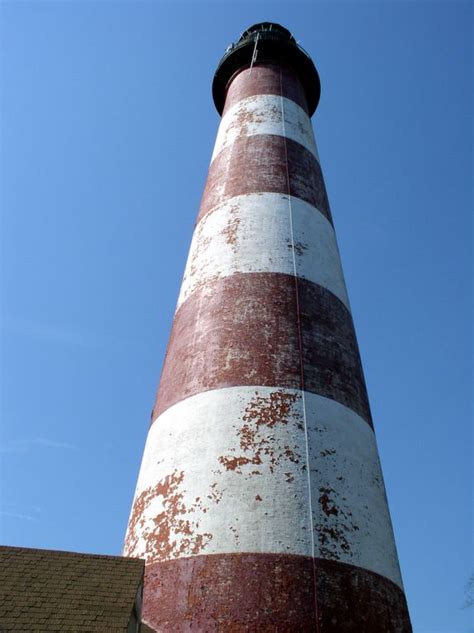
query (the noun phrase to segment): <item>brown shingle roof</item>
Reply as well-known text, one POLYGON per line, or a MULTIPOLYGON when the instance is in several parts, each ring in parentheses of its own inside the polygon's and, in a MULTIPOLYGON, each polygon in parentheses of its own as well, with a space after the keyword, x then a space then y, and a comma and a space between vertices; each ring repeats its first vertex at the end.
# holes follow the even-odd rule
POLYGON ((80 631, 116 633, 126 631, 137 593, 143 577, 144 561, 138 559, 47 550, 0 546, 0 632, 33 631, 80 631))

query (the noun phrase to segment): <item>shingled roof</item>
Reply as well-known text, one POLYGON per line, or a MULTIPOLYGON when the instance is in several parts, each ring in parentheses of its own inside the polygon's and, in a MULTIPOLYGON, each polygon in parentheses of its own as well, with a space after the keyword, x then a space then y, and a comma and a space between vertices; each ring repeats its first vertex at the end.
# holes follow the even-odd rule
POLYGON ((0 632, 31 631, 80 631, 117 633, 126 632, 135 619, 140 617, 140 609, 144 561, 130 558, 0 546, 0 632))

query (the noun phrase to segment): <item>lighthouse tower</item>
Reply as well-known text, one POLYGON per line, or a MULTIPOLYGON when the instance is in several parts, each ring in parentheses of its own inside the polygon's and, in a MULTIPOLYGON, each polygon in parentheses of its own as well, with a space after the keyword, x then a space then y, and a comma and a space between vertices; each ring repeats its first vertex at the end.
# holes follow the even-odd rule
POLYGON ((407 633, 411 631, 361 363, 328 201, 310 119, 316 109, 320 92, 319 77, 312 61, 286 29, 276 24, 264 23, 251 26, 223 56, 213 80, 213 100, 222 117, 181 288, 129 522, 124 554, 146 559, 143 620, 159 632, 203 631, 244 632, 407 633))

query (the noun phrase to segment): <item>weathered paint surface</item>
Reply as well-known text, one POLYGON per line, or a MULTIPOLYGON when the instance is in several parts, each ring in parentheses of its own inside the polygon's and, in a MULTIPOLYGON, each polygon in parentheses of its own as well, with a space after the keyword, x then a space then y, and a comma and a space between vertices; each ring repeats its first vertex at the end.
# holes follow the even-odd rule
POLYGON ((159 632, 216 631, 224 633, 264 632, 269 633, 315 633, 317 617, 321 633, 412 633, 404 592, 390 581, 369 571, 335 561, 316 559, 314 567, 311 558, 290 555, 241 553, 193 557, 147 565, 145 571, 145 582, 143 619, 159 632), (317 592, 317 615, 315 610, 314 587, 317 592))
POLYGON ((168 407, 185 398, 200 392, 227 386, 248 385, 277 386, 295 388, 301 387, 301 365, 303 364, 306 390, 331 398, 349 407, 371 424, 371 418, 364 378, 351 315, 347 308, 333 293, 318 285, 303 279, 298 280, 299 307, 297 312, 295 278, 289 275, 274 273, 236 273, 229 277, 224 277, 195 291, 176 312, 153 416, 153 420, 168 407), (301 332, 302 358, 300 348, 301 332))
POLYGON ((324 182, 320 166, 314 155, 297 142, 279 135, 254 135, 237 139, 218 154, 210 166, 198 220, 218 205, 236 196, 252 193, 269 192, 292 195, 305 201, 314 206, 331 221, 331 215, 324 182))
POLYGON ((230 82, 221 126, 208 176, 168 348, 127 533, 125 553, 147 559, 143 618, 158 631, 275 631, 314 631, 319 620, 318 633, 411 633, 411 628, 402 586, 360 358, 334 234, 330 209, 301 83, 289 67, 260 62, 250 69, 239 70, 230 82))
POLYGON ((223 115, 239 101, 246 98, 257 95, 280 95, 295 102, 307 113, 308 111, 306 96, 301 83, 291 68, 281 65, 268 63, 264 64, 259 63, 253 66, 252 71, 248 68, 242 70, 235 75, 228 89, 223 115))
MULTIPOLYGON (((137 488, 134 512, 139 521, 130 520, 126 554, 146 558, 149 562, 198 554, 219 554, 229 552, 287 553, 312 556, 310 526, 303 403, 300 391, 267 387, 235 387, 205 392, 180 402, 163 413, 150 428, 137 488)), ((401 586, 401 580, 373 430, 356 413, 331 400, 307 392, 306 399, 315 548, 317 556, 358 565, 384 576, 401 586)))
POLYGON ((260 193, 233 197, 203 217, 196 227, 192 242, 178 302, 178 308, 197 289, 220 278, 239 273, 267 272, 294 275, 293 254, 298 276, 320 285, 333 293, 349 308, 349 303, 341 266, 334 230, 328 219, 306 202, 283 194, 269 193, 260 193))
POLYGON ((315 139, 310 119, 305 111, 292 100, 275 95, 256 95, 242 99, 226 112, 221 121, 211 161, 215 158, 222 149, 230 145, 238 138, 264 134, 281 135, 301 144, 319 160, 315 139))

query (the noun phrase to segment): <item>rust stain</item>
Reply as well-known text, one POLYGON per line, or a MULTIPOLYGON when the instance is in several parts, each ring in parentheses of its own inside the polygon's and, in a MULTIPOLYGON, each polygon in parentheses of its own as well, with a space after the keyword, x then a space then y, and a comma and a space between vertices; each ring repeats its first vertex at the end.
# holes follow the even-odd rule
POLYGON ((241 467, 245 465, 252 464, 261 464, 262 462, 259 456, 256 456, 252 458, 242 457, 227 457, 221 456, 218 461, 229 471, 236 471, 242 473, 241 467))
POLYGON ((321 494, 319 498, 319 502, 324 513, 328 516, 333 515, 338 516, 339 512, 333 501, 331 500, 328 493, 332 493, 332 490, 328 488, 319 488, 321 494))
POLYGON ((324 457, 332 455, 333 455, 337 452, 333 449, 326 449, 322 451, 320 451, 320 456, 324 457))
POLYGON ((293 243, 292 244, 291 240, 287 240, 288 249, 293 250, 295 251, 296 255, 300 256, 301 257, 308 248, 308 245, 300 241, 297 241, 293 243))
POLYGON ((227 223, 225 227, 221 232, 225 239, 225 242, 233 247, 234 252, 236 252, 236 246, 239 226, 242 220, 237 216, 235 211, 232 208, 230 211, 230 218, 227 223))
POLYGON ((198 533, 199 522, 191 521, 187 517, 198 509, 203 509, 199 496, 190 507, 186 507, 182 487, 184 479, 184 472, 175 470, 155 485, 143 491, 135 500, 126 538, 125 551, 128 555, 143 555, 139 545, 142 538, 145 543, 145 557, 149 560, 164 560, 184 555, 195 555, 201 553, 212 539, 212 533, 198 533), (153 517, 147 518, 146 513, 149 505, 159 499, 163 509, 153 517))
POLYGON ((264 123, 268 121, 279 122, 281 119, 281 109, 273 105, 272 106, 266 105, 263 109, 262 107, 252 110, 246 108, 246 103, 237 108, 233 116, 232 124, 229 126, 229 130, 234 129, 237 131, 240 136, 246 136, 248 133, 248 126, 253 123, 255 124, 264 123))
POLYGON ((233 536, 234 539, 237 544, 239 543, 239 531, 236 527, 232 526, 229 526, 229 530, 232 532, 233 536))
MULTIPOLYGON (((263 433, 263 429, 267 430, 279 425, 294 424, 299 431, 303 428, 301 412, 295 405, 299 397, 297 393, 289 393, 283 390, 276 390, 264 396, 255 395, 246 406, 242 419, 243 423, 237 430, 237 435, 239 439, 239 446, 242 454, 236 455, 224 455, 219 457, 219 462, 229 471, 233 471, 239 474, 249 474, 242 468, 248 464, 266 466, 273 473, 276 466, 286 461, 298 464, 301 457, 296 450, 287 445, 279 449, 276 444, 274 435, 263 433)), ((294 479, 287 476, 285 480, 289 483, 294 479)), ((260 472, 252 471, 250 475, 262 473, 260 472)), ((230 453, 237 452, 233 448, 230 453)))
POLYGON ((339 558, 338 549, 342 549, 346 555, 351 555, 351 549, 344 530, 337 526, 329 526, 324 525, 318 526, 317 530, 319 537, 319 549, 320 553, 323 557, 337 560, 339 558))
POLYGON ((253 111, 246 109, 245 105, 240 105, 234 114, 232 122, 228 129, 230 130, 235 129, 240 136, 246 136, 248 133, 248 125, 252 123, 264 123, 266 111, 264 112, 256 110, 253 111))
MULTIPOLYGON (((198 261, 201 256, 203 251, 207 249, 211 241, 211 237, 203 237, 202 230, 198 233, 195 245, 192 251, 189 268, 189 276, 195 276, 199 269, 198 266, 198 261)), ((184 276, 183 282, 187 279, 187 275, 184 276)))
POLYGON ((337 560, 341 549, 346 555, 352 556, 351 547, 348 537, 349 533, 359 530, 359 526, 352 521, 352 512, 344 510, 337 506, 336 502, 331 497, 335 492, 331 487, 320 487, 319 490, 320 495, 318 500, 322 511, 319 524, 314 527, 318 534, 319 548, 321 555, 324 557, 337 560))
POLYGON ((268 396, 256 396, 250 401, 245 410, 244 421, 255 422, 257 427, 264 426, 271 428, 277 424, 281 423, 286 424, 290 421, 290 414, 294 414, 293 406, 298 398, 298 394, 294 393, 289 393, 283 390, 277 390, 268 394, 268 396))
POLYGON ((218 486, 217 482, 215 482, 210 486, 210 490, 209 493, 211 493, 207 495, 207 498, 217 504, 221 501, 223 495, 223 491, 218 490, 217 486, 218 486))

